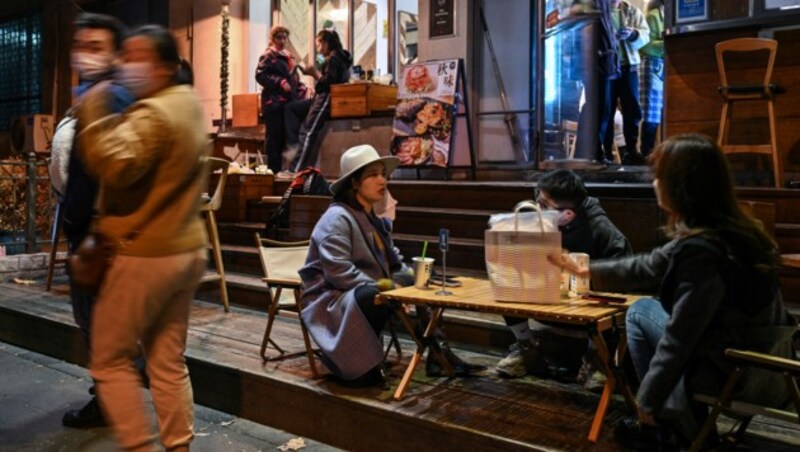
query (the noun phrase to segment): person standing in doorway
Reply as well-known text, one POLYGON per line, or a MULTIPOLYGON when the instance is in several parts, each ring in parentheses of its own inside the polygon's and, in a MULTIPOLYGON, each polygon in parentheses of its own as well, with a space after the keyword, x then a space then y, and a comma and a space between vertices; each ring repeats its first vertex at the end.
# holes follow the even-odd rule
POLYGON ((662 120, 665 69, 664 58, 664 0, 651 0, 648 5, 646 19, 650 32, 650 41, 647 45, 640 49, 640 53, 642 62, 640 68, 640 98, 643 115, 643 121, 641 127, 641 153, 646 159, 654 147, 656 139, 656 134, 662 120))
POLYGON ((625 0, 610 0, 612 22, 614 26, 620 65, 620 77, 610 81, 610 101, 609 108, 604 118, 606 126, 605 130, 604 147, 607 154, 613 146, 614 131, 613 122, 618 103, 621 109, 623 120, 623 132, 625 140, 625 150, 621 158, 623 164, 636 165, 644 164, 644 160, 638 150, 639 127, 642 117, 642 112, 639 100, 639 81, 638 66, 640 62, 639 50, 649 42, 649 29, 643 13, 637 8, 625 0))
POLYGON ((91 373, 96 382, 100 404, 121 448, 128 450, 149 450, 154 448, 151 422, 141 389, 141 379, 132 362, 143 348, 162 446, 171 451, 188 451, 193 437, 193 393, 184 356, 191 302, 206 265, 207 236, 200 212, 201 194, 207 190, 209 143, 200 102, 192 88, 181 81, 192 79, 182 71, 176 41, 167 29, 151 24, 134 31, 123 43, 123 62, 117 75, 118 82, 129 89, 138 100, 121 115, 112 115, 106 105, 108 84, 100 84, 88 92, 76 113, 79 150, 88 171, 98 178, 100 189, 96 230, 116 246, 116 254, 99 289, 91 326, 92 343, 91 373))

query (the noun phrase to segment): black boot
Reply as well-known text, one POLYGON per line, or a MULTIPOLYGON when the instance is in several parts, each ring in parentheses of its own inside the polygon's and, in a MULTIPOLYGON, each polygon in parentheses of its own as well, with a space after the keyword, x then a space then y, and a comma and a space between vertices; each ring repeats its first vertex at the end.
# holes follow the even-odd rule
MULTIPOLYGON (((467 376, 472 373, 483 370, 487 367, 467 363, 462 360, 450 349, 446 335, 442 327, 435 328, 433 337, 426 339, 429 349, 426 361, 426 375, 430 377, 439 377, 445 374, 439 363, 436 359, 432 350, 438 351, 451 366, 456 376, 467 376)), ((417 305, 416 310, 419 321, 416 327, 418 337, 422 338, 424 330, 430 322, 432 313, 429 307, 422 305, 417 305)))
POLYGON ((622 419, 616 426, 614 430, 614 437, 618 444, 626 450, 641 451, 654 451, 671 452, 680 450, 674 436, 668 427, 660 426, 653 426, 641 423, 636 417, 628 417, 622 419))
POLYGON ((107 423, 103 415, 96 397, 93 397, 84 407, 79 410, 71 410, 66 412, 62 419, 62 425, 71 428, 84 429, 100 427, 106 427, 107 423))
MULTIPOLYGON (((486 366, 472 364, 465 362, 454 353, 446 341, 436 339, 432 341, 430 348, 434 349, 439 351, 452 368, 455 376, 464 377, 485 370, 486 366)), ((445 373, 432 351, 429 351, 426 360, 426 375, 429 377, 440 377, 445 375, 445 373)))
POLYGON ((335 376, 334 380, 338 383, 345 387, 356 388, 378 387, 387 388, 387 384, 385 376, 386 375, 382 365, 378 365, 363 375, 351 380, 345 380, 335 376))

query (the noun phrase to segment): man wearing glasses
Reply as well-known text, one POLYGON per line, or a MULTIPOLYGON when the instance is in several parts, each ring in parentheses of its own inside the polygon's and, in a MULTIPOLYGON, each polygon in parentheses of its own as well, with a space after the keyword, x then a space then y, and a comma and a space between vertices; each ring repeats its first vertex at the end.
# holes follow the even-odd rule
MULTIPOLYGON (((591 260, 632 255, 632 249, 627 239, 610 220, 596 198, 588 196, 586 188, 581 178, 572 171, 562 169, 546 173, 539 181, 535 200, 543 210, 558 210, 558 224, 562 237, 562 247, 568 251, 588 254, 591 260)), ((509 354, 497 364, 496 370, 502 377, 517 378, 529 373, 539 376, 550 376, 549 366, 542 353, 541 340, 551 338, 563 343, 563 336, 585 339, 585 332, 553 327, 534 321, 532 331, 526 318, 505 317, 505 321, 518 341, 511 345, 509 354)), ((586 386, 591 386, 591 356, 585 358, 579 377, 586 386)))

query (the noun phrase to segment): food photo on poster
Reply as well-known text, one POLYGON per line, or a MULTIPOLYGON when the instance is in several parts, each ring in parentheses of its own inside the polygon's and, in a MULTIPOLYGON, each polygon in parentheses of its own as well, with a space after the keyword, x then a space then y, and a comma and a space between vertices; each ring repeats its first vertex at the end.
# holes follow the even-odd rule
POLYGON ((407 66, 404 70, 398 93, 399 102, 396 108, 393 126, 392 154, 398 157, 402 166, 436 166, 447 167, 449 159, 452 133, 457 66, 455 61, 441 61, 407 66))

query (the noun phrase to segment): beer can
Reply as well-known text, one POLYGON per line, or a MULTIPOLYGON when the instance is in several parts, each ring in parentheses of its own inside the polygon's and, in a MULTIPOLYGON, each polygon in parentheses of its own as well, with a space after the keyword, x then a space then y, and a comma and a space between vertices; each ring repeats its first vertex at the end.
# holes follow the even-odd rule
MULTIPOLYGON (((580 295, 589 292, 590 288, 590 278, 588 274, 586 276, 570 275, 570 291, 580 295)), ((585 253, 570 253, 569 256, 579 267, 589 267, 589 255, 585 253)))

